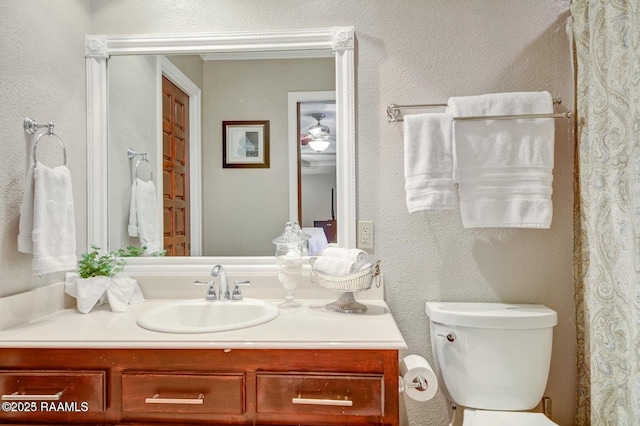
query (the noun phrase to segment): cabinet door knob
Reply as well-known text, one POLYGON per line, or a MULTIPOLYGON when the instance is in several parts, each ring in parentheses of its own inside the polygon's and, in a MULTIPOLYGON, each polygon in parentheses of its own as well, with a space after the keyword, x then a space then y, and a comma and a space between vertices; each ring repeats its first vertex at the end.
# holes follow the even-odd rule
POLYGON ((353 401, 348 400, 346 396, 344 400, 338 399, 325 399, 303 398, 300 393, 297 398, 292 398, 292 404, 313 405, 336 406, 345 406, 349 407, 353 406, 353 401))
POLYGON ((21 394, 17 392, 10 394, 5 394, 0 397, 0 400, 7 401, 20 401, 24 400, 37 401, 59 401, 62 395, 63 391, 61 391, 54 394, 46 395, 39 395, 21 394))
POLYGON ((202 405, 204 402, 204 395, 201 393, 199 393, 197 398, 162 398, 157 394, 150 398, 145 398, 145 403, 150 404, 173 404, 196 405, 202 405))

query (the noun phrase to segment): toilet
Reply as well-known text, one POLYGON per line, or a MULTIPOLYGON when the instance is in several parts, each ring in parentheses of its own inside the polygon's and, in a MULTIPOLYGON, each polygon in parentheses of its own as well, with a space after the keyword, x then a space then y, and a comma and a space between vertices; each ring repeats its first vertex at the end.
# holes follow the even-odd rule
POLYGON ((543 305, 486 303, 426 302, 426 312, 430 320, 431 340, 435 369, 440 388, 450 401, 463 409, 463 426, 545 426, 558 425, 541 413, 525 412, 536 407, 542 399, 548 377, 551 357, 553 328, 557 323, 557 313, 543 305))

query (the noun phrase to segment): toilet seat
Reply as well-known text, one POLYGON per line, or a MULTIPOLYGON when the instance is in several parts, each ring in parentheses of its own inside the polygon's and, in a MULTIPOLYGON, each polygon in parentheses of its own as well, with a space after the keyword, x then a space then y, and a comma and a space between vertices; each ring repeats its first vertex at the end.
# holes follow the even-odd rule
POLYGON ((463 426, 555 426, 559 426, 541 413, 518 412, 502 411, 492 411, 465 409, 463 413, 463 426))

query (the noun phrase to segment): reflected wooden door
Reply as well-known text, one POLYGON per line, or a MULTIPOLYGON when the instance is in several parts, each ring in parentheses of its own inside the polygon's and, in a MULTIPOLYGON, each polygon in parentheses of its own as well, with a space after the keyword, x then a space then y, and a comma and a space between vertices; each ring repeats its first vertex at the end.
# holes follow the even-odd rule
POLYGON ((163 100, 162 104, 163 150, 163 209, 164 247, 167 256, 190 256, 189 167, 189 97, 173 83, 163 76, 162 83, 163 100))

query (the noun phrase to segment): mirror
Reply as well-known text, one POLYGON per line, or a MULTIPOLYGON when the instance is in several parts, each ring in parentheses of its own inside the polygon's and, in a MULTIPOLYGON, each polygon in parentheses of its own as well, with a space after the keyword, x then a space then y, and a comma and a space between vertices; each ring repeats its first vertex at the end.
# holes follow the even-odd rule
MULTIPOLYGON (((223 59, 215 64, 260 58, 290 61, 325 61, 331 57, 335 63, 336 168, 335 215, 339 221, 337 240, 341 246, 350 247, 355 245, 355 139, 354 116, 354 35, 351 26, 323 29, 283 31, 263 33, 247 32, 216 34, 109 36, 87 36, 85 53, 87 58, 89 191, 88 202, 88 244, 103 247, 120 248, 109 245, 113 226, 122 228, 122 224, 112 224, 113 212, 128 206, 128 191, 114 190, 113 177, 118 175, 126 182, 132 177, 127 168, 143 158, 137 156, 129 164, 125 156, 128 143, 139 146, 134 137, 135 131, 127 130, 118 138, 110 121, 117 112, 109 111, 107 99, 111 102, 114 94, 109 91, 109 61, 144 56, 147 68, 161 68, 163 74, 171 74, 172 62, 185 62, 195 55, 217 55, 223 59), (114 158, 116 142, 119 159, 114 158)), ((289 169, 289 188, 285 192, 282 217, 274 219, 278 230, 268 232, 267 244, 262 252, 240 252, 224 251, 210 252, 215 258, 190 257, 132 258, 127 261, 132 272, 153 268, 157 272, 179 271, 197 264, 209 266, 217 262, 255 270, 256 265, 269 265, 273 264, 272 250, 270 240, 281 231, 285 221, 298 218, 290 215, 291 207, 287 199, 293 191, 291 184, 293 171, 289 169)), ((191 222, 205 225, 209 210, 204 204, 212 197, 200 197, 203 188, 191 184, 191 222)), ((189 146, 189 157, 203 160, 191 163, 205 183, 209 165, 198 142, 189 146)), ((154 173, 161 162, 158 149, 142 147, 140 152, 146 152, 154 173)), ((201 103, 203 108, 202 121, 207 120, 206 101, 195 87, 189 103, 201 103)), ((191 126, 191 140, 204 141, 202 127, 191 126)), ((193 233, 192 246, 201 247, 200 252, 207 255, 203 238, 193 233)), ((141 118, 137 132, 143 136, 154 131, 144 130, 152 119, 141 118)), ((222 121, 236 116, 214 119, 221 132, 222 121)), ((291 167, 291 151, 288 159, 275 158, 291 167)), ((313 90, 317 88, 300 87, 300 91, 313 90)), ((189 117, 200 113, 190 110, 189 117)), ((173 76, 172 80, 183 78, 173 76)))
MULTIPOLYGON (((167 256, 201 255, 208 256, 267 256, 273 253, 272 237, 282 232, 284 217, 314 226, 314 220, 331 218, 331 188, 335 188, 335 141, 321 154, 309 155, 310 148, 294 143, 300 138, 287 134, 288 126, 296 126, 300 117, 301 134, 316 123, 306 109, 315 105, 321 113, 326 108, 324 104, 300 102, 300 115, 288 123, 288 95, 300 93, 291 90, 309 90, 313 93, 332 93, 327 98, 335 100, 335 60, 331 58, 279 58, 230 60, 210 55, 126 55, 109 57, 107 64, 108 96, 108 134, 109 250, 141 245, 165 249, 167 256), (152 214, 150 203, 144 203, 135 215, 128 214, 136 191, 144 195, 149 188, 155 195, 151 201, 163 200, 153 205, 158 217, 156 243, 142 233, 132 231, 131 218, 152 214), (317 182, 322 175, 309 182, 307 176, 312 167, 329 158, 333 159, 332 186, 321 194, 317 182), (293 182, 300 188, 299 199, 318 201, 314 211, 307 210, 304 219, 297 209, 290 216, 290 204, 297 206, 300 200, 289 200, 289 177, 300 175, 302 180, 293 182), (234 136, 244 137, 246 129, 256 148, 255 156, 244 148, 244 140, 231 150, 234 136), (191 105, 189 92, 201 99, 201 105, 191 105), (189 136, 195 128, 201 135, 200 142, 189 136), (289 150, 296 155, 296 163, 289 163, 289 150), (200 205, 204 214, 198 214, 191 204, 200 205), (187 119, 190 109, 197 109, 191 120, 187 119), (265 141, 264 149, 258 150, 261 141, 265 141), (157 94, 160 79, 162 96, 157 94), (239 149, 245 156, 236 159, 239 149), (160 235, 161 223, 165 229, 164 235, 160 235), (188 155, 190 144, 194 155, 188 155), (126 153, 135 151, 127 160, 126 153), (261 160, 261 151, 268 155, 261 160)), ((330 124, 335 123, 335 107, 323 120, 330 124)))

